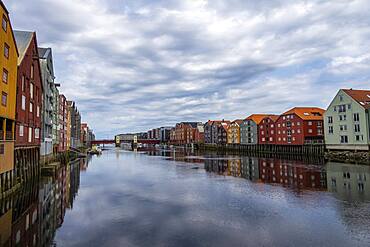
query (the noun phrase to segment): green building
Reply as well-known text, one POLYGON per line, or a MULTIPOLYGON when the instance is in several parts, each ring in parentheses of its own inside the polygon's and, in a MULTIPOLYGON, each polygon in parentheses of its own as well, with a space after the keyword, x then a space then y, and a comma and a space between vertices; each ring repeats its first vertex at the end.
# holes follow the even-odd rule
POLYGON ((370 107, 370 90, 339 89, 339 91, 327 109, 324 115, 325 137, 326 148, 330 150, 362 150, 366 151, 370 150, 370 113, 369 115, 370 107))

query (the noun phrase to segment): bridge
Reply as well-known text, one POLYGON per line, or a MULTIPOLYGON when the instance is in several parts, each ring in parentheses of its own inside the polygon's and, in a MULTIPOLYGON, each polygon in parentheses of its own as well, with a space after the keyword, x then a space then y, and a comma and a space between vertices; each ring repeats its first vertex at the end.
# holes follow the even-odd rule
MULTIPOLYGON (((97 140, 91 141, 91 144, 94 145, 99 145, 112 144, 116 144, 116 140, 104 139, 100 140, 97 140)), ((150 145, 160 144, 160 141, 155 139, 138 139, 136 143, 145 144, 152 144, 150 145)), ((135 142, 132 140, 120 140, 120 143, 129 143, 133 144, 135 142)))

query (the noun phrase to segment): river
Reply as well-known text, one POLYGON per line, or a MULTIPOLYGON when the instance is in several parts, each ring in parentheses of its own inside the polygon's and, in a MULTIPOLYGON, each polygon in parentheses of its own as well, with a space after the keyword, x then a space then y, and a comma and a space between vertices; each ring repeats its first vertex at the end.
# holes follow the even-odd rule
POLYGON ((0 228, 0 244, 8 246, 20 245, 25 246, 112 246, 370 246, 370 166, 364 166, 308 160, 240 156, 210 153, 206 154, 183 150, 169 151, 129 151, 111 148, 101 155, 79 160, 59 169, 54 177, 44 176, 29 185, 8 201, 1 201, 0 228))

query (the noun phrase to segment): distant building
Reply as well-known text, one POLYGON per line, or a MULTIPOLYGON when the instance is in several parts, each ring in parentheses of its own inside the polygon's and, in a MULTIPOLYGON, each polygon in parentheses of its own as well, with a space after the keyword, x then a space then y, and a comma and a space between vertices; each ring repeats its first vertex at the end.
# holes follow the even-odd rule
POLYGON ((259 139, 258 143, 261 144, 276 144, 276 122, 279 117, 278 115, 269 115, 263 118, 258 126, 258 139, 259 139))
POLYGON ((339 91, 332 101, 324 114, 325 138, 326 148, 330 150, 370 150, 370 90, 339 89, 339 91))
POLYGON ((169 141, 170 139, 170 132, 172 128, 173 127, 161 127, 159 130, 159 138, 160 142, 164 143, 169 141))
POLYGON ((59 125, 59 143, 58 152, 65 152, 67 149, 67 138, 67 125, 68 111, 68 107, 66 98, 64 95, 60 94, 59 97, 59 119, 58 117, 59 125))
POLYGON ((276 144, 281 145, 302 145, 307 144, 322 143, 324 142, 323 125, 323 115, 325 110, 315 107, 295 107, 281 114, 276 122, 276 144))
POLYGON ((40 137, 41 123, 42 95, 43 92, 40 65, 38 58, 38 51, 37 46, 36 33, 32 32, 18 31, 14 31, 14 33, 19 53, 18 62, 17 91, 17 95, 16 130, 16 146, 35 146, 39 147, 41 143, 41 135, 40 137))
POLYGON ((80 147, 80 143, 81 137, 80 138, 81 132, 81 117, 79 112, 74 101, 67 101, 69 113, 70 115, 70 134, 70 147, 75 148, 76 148, 80 147))
POLYGON ((258 126, 263 119, 269 115, 265 114, 252 114, 244 120, 243 121, 240 125, 240 142, 241 144, 254 145, 258 144, 258 126))
POLYGON ((232 121, 228 127, 227 132, 228 132, 227 135, 228 140, 227 141, 228 144, 240 144, 240 125, 242 124, 243 120, 240 119, 232 121))
POLYGON ((227 128, 230 123, 230 121, 220 120, 208 120, 204 125, 204 143, 209 144, 222 144, 220 143, 226 144, 227 142, 227 128))
POLYGON ((202 142, 204 141, 204 132, 202 126, 203 124, 200 122, 182 122, 177 124, 176 124, 175 128, 171 131, 170 136, 170 141, 172 144, 179 145, 183 145, 202 142))

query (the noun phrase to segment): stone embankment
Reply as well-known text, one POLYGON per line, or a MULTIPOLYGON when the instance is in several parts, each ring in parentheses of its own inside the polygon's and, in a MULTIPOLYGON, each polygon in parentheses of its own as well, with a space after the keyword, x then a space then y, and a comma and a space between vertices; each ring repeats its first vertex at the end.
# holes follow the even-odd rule
POLYGON ((331 161, 343 162, 347 163, 364 164, 370 165, 370 152, 358 151, 360 152, 346 151, 329 151, 325 153, 325 159, 331 161))

